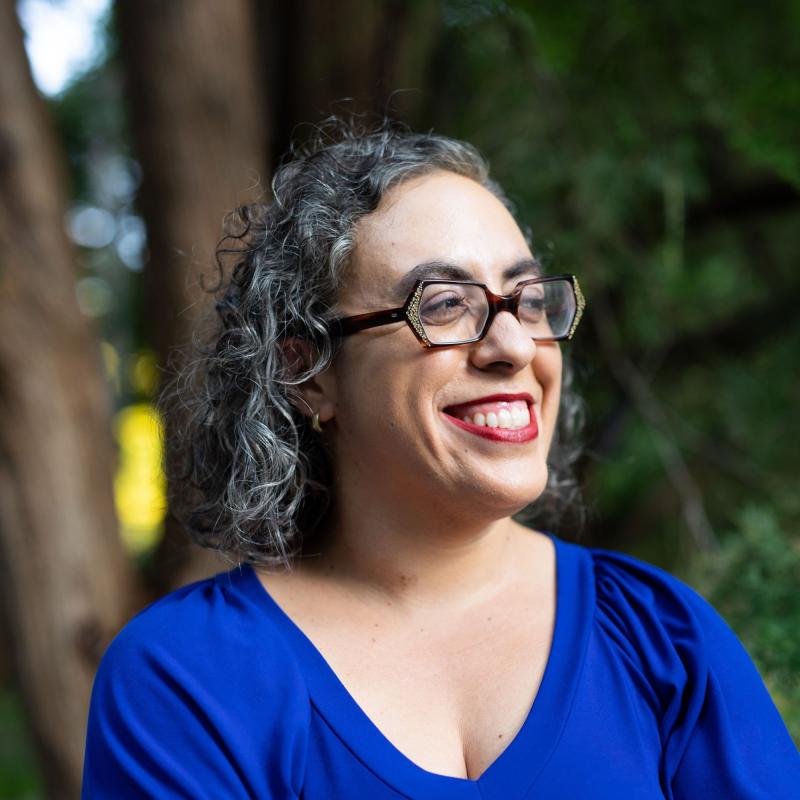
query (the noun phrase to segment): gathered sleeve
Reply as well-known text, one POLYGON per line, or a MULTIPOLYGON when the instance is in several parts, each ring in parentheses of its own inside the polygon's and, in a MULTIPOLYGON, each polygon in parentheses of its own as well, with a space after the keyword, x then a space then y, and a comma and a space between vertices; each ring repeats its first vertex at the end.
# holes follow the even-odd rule
POLYGON ((298 797, 302 786, 309 711, 306 686, 282 652, 280 639, 249 621, 248 614, 232 615, 218 582, 206 582, 177 592, 145 610, 123 629, 105 653, 94 681, 89 714, 82 792, 83 800, 124 800, 128 798, 261 799, 298 797))
POLYGON ((647 698, 658 718, 661 747, 660 781, 666 797, 678 800, 701 797, 716 797, 728 800, 796 800, 800 797, 800 755, 752 660, 733 631, 715 609, 693 589, 661 569, 621 554, 598 550, 594 553, 598 621, 641 677, 651 697, 647 698))

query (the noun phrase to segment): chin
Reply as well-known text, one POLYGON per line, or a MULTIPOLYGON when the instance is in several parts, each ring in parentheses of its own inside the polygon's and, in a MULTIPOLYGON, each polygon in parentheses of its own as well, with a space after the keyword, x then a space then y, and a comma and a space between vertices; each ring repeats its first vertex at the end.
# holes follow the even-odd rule
MULTIPOLYGON (((503 482, 498 484, 496 475, 490 486, 484 487, 483 500, 487 508, 494 508, 496 519, 513 516, 540 498, 547 486, 548 472, 546 466, 537 469, 535 475, 527 475, 525 480, 518 483, 503 482)), ((478 503, 477 492, 472 494, 475 498, 474 503, 478 503)))

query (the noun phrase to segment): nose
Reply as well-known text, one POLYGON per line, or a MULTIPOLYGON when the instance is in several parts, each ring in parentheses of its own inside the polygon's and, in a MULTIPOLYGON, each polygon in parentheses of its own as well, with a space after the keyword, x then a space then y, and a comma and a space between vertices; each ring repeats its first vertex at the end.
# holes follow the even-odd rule
POLYGON ((520 322, 510 311, 505 310, 497 313, 483 339, 478 342, 471 351, 471 359, 474 365, 481 369, 499 368, 512 373, 520 370, 531 363, 536 353, 536 343, 525 330, 520 322))

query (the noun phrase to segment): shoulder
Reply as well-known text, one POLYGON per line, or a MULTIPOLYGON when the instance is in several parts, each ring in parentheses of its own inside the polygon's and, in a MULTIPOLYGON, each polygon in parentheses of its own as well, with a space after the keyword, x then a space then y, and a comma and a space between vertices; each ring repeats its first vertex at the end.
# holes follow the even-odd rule
POLYGON ((591 560, 598 592, 598 599, 607 600, 619 595, 632 599, 638 596, 642 601, 669 606, 677 604, 681 606, 687 603, 712 608, 698 592, 686 583, 662 568, 625 553, 598 548, 587 547, 586 550, 591 560))
POLYGON ((305 682, 286 642, 261 607, 248 570, 233 570, 176 590, 147 607, 128 623, 107 648, 95 678, 89 712, 84 769, 84 797, 293 797, 302 779, 308 735, 310 708, 305 682))
POLYGON ((111 698, 130 704, 142 702, 174 712, 223 703, 244 722, 253 713, 255 701, 259 703, 259 724, 281 726, 293 720, 299 724, 307 713, 308 702, 305 681, 286 641, 267 615, 245 569, 237 568, 181 588, 152 603, 130 620, 109 645, 98 668, 93 691, 93 704, 98 705, 111 698))
POLYGON ((595 617, 597 625, 614 639, 618 646, 647 666, 654 676, 669 683, 671 691, 675 682, 696 680, 710 668, 744 670, 752 675, 756 670, 737 636, 711 603, 685 582, 661 568, 629 555, 597 548, 586 548, 592 564, 595 582, 596 602, 595 617))
POLYGON ((628 555, 595 548, 584 548, 591 562, 595 581, 595 627, 602 648, 635 675, 636 685, 645 686, 658 717, 666 767, 678 785, 696 786, 698 781, 720 781, 721 796, 791 796, 784 793, 790 781, 800 777, 800 759, 778 711, 752 659, 733 630, 713 606, 688 584, 658 567, 628 555), (772 788, 760 795, 755 786, 772 788), (774 783, 781 774, 781 790, 774 783), (746 794, 744 786, 750 786, 754 794, 746 794))
POLYGON ((257 656, 263 669, 291 670, 294 666, 290 650, 271 620, 264 612, 263 599, 254 588, 252 569, 245 566, 185 586, 153 602, 133 617, 112 641, 102 660, 119 660, 128 657, 140 657, 182 659, 187 655, 200 668, 197 657, 201 652, 210 657, 202 661, 210 670, 221 663, 227 669, 233 667, 243 659, 257 656))
POLYGON ((694 648, 707 648, 721 645, 741 647, 737 637, 728 624, 711 603, 687 583, 659 567, 629 555, 599 548, 586 548, 591 559, 595 581, 597 617, 600 624, 619 629, 646 639, 662 635, 672 639, 677 647, 685 644, 694 648))

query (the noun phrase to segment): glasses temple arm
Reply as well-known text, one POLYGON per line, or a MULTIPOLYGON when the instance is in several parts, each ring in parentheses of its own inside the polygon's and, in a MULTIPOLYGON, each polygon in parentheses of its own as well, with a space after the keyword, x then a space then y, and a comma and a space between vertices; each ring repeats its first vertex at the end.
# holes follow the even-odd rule
POLYGON ((398 308, 374 312, 369 312, 362 314, 334 320, 329 323, 329 330, 332 336, 344 337, 365 329, 405 320, 404 309, 398 308))

